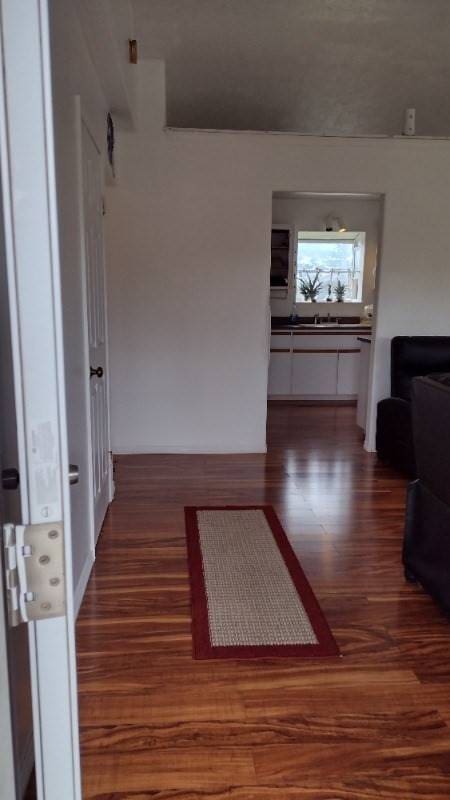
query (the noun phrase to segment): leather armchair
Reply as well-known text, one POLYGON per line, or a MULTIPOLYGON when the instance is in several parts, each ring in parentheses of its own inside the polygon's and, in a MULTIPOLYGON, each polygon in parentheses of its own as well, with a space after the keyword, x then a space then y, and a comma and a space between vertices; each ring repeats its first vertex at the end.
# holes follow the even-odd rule
POLYGON ((416 471, 412 426, 411 405, 411 390, 413 378, 434 373, 450 373, 450 337, 418 336, 399 336, 393 338, 391 344, 391 396, 379 402, 377 409, 377 422, 376 445, 378 456, 411 477, 415 477, 416 471))
POLYGON ((412 419, 418 478, 408 488, 403 559, 406 579, 417 581, 430 593, 446 612, 450 613, 450 374, 414 379, 412 393, 412 419))

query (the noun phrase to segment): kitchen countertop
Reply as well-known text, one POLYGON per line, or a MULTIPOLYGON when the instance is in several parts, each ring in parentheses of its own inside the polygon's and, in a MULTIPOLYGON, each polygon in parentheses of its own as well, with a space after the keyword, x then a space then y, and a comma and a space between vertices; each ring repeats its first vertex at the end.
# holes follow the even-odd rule
POLYGON ((327 332, 353 332, 355 335, 361 332, 371 332, 371 325, 366 325, 348 324, 342 323, 342 324, 319 326, 315 326, 312 324, 289 324, 272 326, 271 331, 273 333, 294 332, 292 331, 308 334, 323 334, 327 332))
POLYGON ((300 317, 296 323, 292 323, 288 317, 273 317, 271 323, 271 329, 272 333, 279 332, 290 332, 311 333, 322 334, 328 332, 354 332, 355 335, 361 332, 372 332, 371 324, 365 322, 361 323, 359 317, 351 317, 345 318, 345 322, 338 323, 333 321, 330 323, 320 324, 316 326, 312 317, 300 317))

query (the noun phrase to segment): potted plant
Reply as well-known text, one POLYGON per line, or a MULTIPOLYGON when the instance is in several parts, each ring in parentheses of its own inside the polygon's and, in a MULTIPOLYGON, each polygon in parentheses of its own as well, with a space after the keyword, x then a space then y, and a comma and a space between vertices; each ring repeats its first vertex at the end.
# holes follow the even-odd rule
POLYGON ((343 302, 344 298, 347 288, 344 283, 343 283, 339 280, 338 280, 336 285, 334 288, 334 292, 336 299, 337 302, 343 302))
POLYGON ((319 278, 319 273, 316 273, 315 277, 312 279, 309 275, 307 279, 300 279, 300 292, 303 296, 306 301, 316 302, 317 295, 318 295, 322 288, 322 284, 319 278))

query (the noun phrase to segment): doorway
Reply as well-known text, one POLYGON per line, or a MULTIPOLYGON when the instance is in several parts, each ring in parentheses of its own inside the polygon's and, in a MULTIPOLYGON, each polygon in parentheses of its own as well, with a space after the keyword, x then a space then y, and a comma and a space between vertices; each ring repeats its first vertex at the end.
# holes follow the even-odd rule
POLYGON ((270 299, 272 320, 268 386, 268 394, 270 402, 337 406, 352 405, 358 408, 355 417, 363 435, 366 425, 367 399, 370 368, 372 333, 376 310, 374 300, 382 214, 382 197, 377 194, 289 192, 274 192, 272 200, 271 273, 270 299))

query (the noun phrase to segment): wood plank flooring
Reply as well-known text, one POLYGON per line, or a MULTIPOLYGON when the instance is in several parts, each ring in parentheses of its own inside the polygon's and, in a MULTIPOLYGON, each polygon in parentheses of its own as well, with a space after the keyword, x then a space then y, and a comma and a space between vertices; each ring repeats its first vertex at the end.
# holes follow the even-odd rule
POLYGON ((106 519, 95 566, 77 624, 81 731, 84 797, 97 800, 388 800, 447 800, 450 796, 450 625, 428 596, 403 581, 401 554, 406 481, 363 450, 353 408, 314 408, 274 405, 269 408, 268 455, 181 456, 155 455, 117 458, 116 498, 106 519), (273 503, 339 643, 343 656, 339 659, 195 662, 191 657, 189 598, 183 515, 183 505, 273 503))

